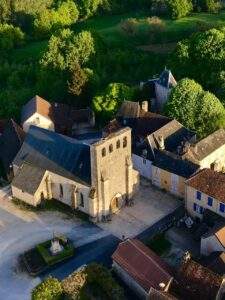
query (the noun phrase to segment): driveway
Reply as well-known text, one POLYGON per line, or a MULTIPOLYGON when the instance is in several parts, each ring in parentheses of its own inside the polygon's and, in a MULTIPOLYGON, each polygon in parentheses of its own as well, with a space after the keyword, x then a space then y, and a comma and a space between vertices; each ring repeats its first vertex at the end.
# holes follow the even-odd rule
POLYGON ((148 181, 142 179, 140 187, 138 193, 133 197, 134 205, 131 207, 126 207, 112 217, 112 221, 105 223, 98 224, 100 227, 121 239, 124 235, 125 238, 138 236, 139 234, 160 221, 166 218, 169 214, 173 213, 176 209, 182 205, 182 202, 175 197, 169 194, 162 191, 155 187, 148 181))
POLYGON ((116 241, 111 237, 107 239, 108 233, 93 224, 83 222, 75 218, 71 219, 63 214, 56 212, 46 212, 36 213, 28 211, 24 211, 12 204, 8 197, 7 192, 1 190, 0 193, 0 295, 0 299, 9 300, 30 300, 30 292, 32 288, 42 280, 38 277, 33 279, 25 273, 21 271, 18 264, 18 256, 26 250, 32 247, 36 244, 52 237, 53 232, 65 234, 74 241, 74 245, 80 249, 86 250, 89 254, 81 253, 81 250, 78 251, 80 259, 70 262, 70 266, 59 267, 56 271, 58 277, 66 275, 66 271, 72 272, 78 266, 86 261, 90 261, 96 257, 98 253, 101 254, 110 252, 111 247, 116 241), (99 250, 101 242, 103 243, 102 253, 99 250), (90 244, 95 248, 85 247, 86 244, 90 244), (96 251, 94 241, 101 241, 96 243, 96 251))

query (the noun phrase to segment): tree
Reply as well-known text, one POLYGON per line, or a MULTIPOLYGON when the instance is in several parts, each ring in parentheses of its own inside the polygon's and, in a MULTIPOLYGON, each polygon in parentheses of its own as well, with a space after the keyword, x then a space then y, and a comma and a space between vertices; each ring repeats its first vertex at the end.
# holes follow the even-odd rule
POLYGON ((87 82, 88 77, 84 70, 81 68, 78 62, 75 62, 71 65, 70 70, 70 81, 68 82, 69 92, 74 95, 77 96, 78 96, 81 94, 84 87, 87 82))
POLYGON ((198 0, 197 3, 198 6, 204 11, 212 13, 216 13, 220 10, 222 6, 221 7, 221 2, 217 0, 198 0))
POLYGON ((173 19, 179 19, 188 15, 193 9, 192 1, 190 0, 167 0, 167 3, 169 11, 170 14, 173 19))
POLYGON ((79 9, 82 17, 85 18, 87 18, 94 15, 99 7, 102 3, 104 1, 100 0, 78 0, 79 9))
POLYGON ((185 78, 178 82, 178 84, 172 91, 169 100, 166 104, 164 110, 166 115, 176 119, 184 125, 184 126, 197 132, 198 136, 202 137, 206 136, 219 128, 224 127, 225 123, 225 110, 222 104, 216 96, 208 92, 205 92, 201 86, 193 80, 185 78))
POLYGON ((78 20, 79 12, 76 5, 74 1, 70 0, 68 0, 63 2, 59 2, 59 3, 56 9, 50 8, 52 9, 47 9, 39 14, 37 18, 34 21, 34 25, 35 31, 38 36, 44 37, 57 29, 62 28, 66 26, 69 26, 74 23, 78 20))
POLYGON ((82 31, 77 34, 68 29, 63 29, 57 35, 53 35, 50 39, 48 45, 48 50, 44 53, 43 57, 40 62, 42 66, 49 67, 55 69, 62 70, 69 69, 74 62, 78 62, 81 66, 88 61, 91 55, 95 53, 94 46, 94 40, 90 32, 86 31, 82 31))
POLYGON ((0 23, 6 23, 10 21, 12 11, 11 6, 11 1, 9 0, 1 0, 0 3, 0 23))
POLYGON ((177 76, 181 78, 187 76, 196 80, 202 84, 206 89, 213 91, 217 95, 221 95, 217 92, 221 89, 219 77, 221 73, 224 69, 225 65, 225 29, 223 28, 220 30, 216 29, 212 29, 207 31, 198 33, 193 35, 188 39, 182 41, 178 43, 176 48, 172 55, 169 63, 171 68, 176 72, 177 76))
POLYGON ((119 107, 124 100, 133 100, 135 95, 135 90, 132 88, 124 84, 120 83, 112 83, 107 86, 107 87, 101 94, 94 97, 93 102, 93 109, 98 117, 100 117, 100 121, 105 122, 111 119, 117 111, 119 107))
POLYGON ((41 283, 36 287, 34 289, 32 292, 32 300, 59 300, 62 298, 63 290, 61 283, 58 279, 50 277, 49 277, 41 283))
POLYGON ((21 29, 12 25, 6 24, 0 24, 0 50, 2 50, 7 51, 17 47, 23 44, 25 39, 25 36, 21 29))

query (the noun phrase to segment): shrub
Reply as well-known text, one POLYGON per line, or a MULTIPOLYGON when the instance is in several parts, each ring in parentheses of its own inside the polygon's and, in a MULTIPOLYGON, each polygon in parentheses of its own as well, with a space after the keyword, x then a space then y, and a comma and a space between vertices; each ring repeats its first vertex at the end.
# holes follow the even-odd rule
POLYGON ((49 277, 33 289, 32 294, 32 300, 62 300, 63 290, 61 283, 58 279, 50 277, 49 277))
POLYGON ((138 22, 136 18, 129 18, 120 22, 119 26, 122 32, 130 36, 132 36, 136 34, 137 32, 138 26, 138 22))

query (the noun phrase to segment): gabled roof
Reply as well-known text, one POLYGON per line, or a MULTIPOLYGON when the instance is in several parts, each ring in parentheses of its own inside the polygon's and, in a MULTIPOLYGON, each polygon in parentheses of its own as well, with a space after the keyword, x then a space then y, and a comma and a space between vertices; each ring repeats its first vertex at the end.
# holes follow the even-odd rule
POLYGON ((125 101, 124 101, 121 106, 119 110, 118 111, 116 116, 120 118, 135 118, 139 117, 140 111, 140 107, 139 102, 125 101))
POLYGON ((149 298, 147 299, 152 300, 177 300, 177 298, 170 294, 170 293, 154 289, 155 288, 152 288, 150 289, 149 298))
POLYGON ((25 140, 13 163, 20 168, 25 161, 32 165, 52 172, 75 181, 90 185, 91 181, 90 149, 90 146, 86 144, 80 143, 74 139, 56 133, 45 129, 34 126, 31 126, 28 132, 25 140))
POLYGON ((36 112, 50 120, 52 120, 52 114, 51 105, 49 102, 37 95, 36 95, 27 103, 23 106, 21 116, 21 122, 22 124, 28 119, 36 112))
POLYGON ((203 169, 193 176, 188 180, 187 181, 187 185, 206 194, 207 195, 212 197, 220 201, 225 203, 225 174, 221 172, 217 172, 213 170, 209 169, 203 169))
POLYGON ((31 165, 26 163, 24 163, 20 168, 16 174, 12 182, 12 186, 13 186, 31 195, 34 195, 40 185, 43 178, 46 172, 46 170, 31 165))
POLYGON ((188 141, 193 137, 195 136, 195 133, 191 131, 186 128, 176 120, 172 120, 165 125, 160 128, 147 137, 149 142, 149 143, 153 149, 158 149, 159 147, 159 141, 160 137, 163 137, 165 145, 165 149, 168 151, 172 152, 176 152, 178 147, 179 146, 180 146, 182 142, 187 141, 188 141))
POLYGON ((183 297, 182 299, 186 299, 199 300, 199 299, 210 300, 215 299, 218 292, 222 283, 223 278, 217 274, 213 273, 212 271, 196 262, 191 259, 183 261, 177 275, 177 280, 179 283, 180 288, 180 292, 183 297))
POLYGON ((112 257, 115 262, 122 268, 145 290, 149 292, 150 288, 152 287, 159 290, 159 284, 163 282, 166 286, 172 279, 172 272, 170 268, 163 260, 137 239, 130 239, 120 243, 112 257))
POLYGON ((0 158, 7 174, 10 170, 10 166, 21 147, 25 137, 25 134, 21 127, 12 119, 5 125, 5 127, 3 133, 0 137, 0 158))
POLYGON ((175 86, 176 86, 177 83, 170 70, 165 69, 161 74, 158 80, 157 79, 157 83, 161 85, 166 88, 171 88, 175 86))
POLYGON ((196 143, 191 147, 191 151, 186 155, 189 156, 190 156, 199 161, 203 160, 205 158, 212 153, 221 147, 225 145, 225 130, 223 129, 219 129, 205 138, 196 143))
POLYGON ((199 168, 199 166, 191 162, 186 160, 182 160, 180 157, 167 152, 159 151, 155 151, 155 159, 152 164, 157 167, 161 169, 165 170, 169 172, 185 178, 188 178, 194 174, 199 168))

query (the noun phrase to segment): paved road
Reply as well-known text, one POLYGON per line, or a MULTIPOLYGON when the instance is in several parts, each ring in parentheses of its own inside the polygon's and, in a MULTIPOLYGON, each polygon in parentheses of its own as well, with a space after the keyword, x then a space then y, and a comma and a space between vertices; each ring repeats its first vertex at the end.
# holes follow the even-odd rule
POLYGON ((109 235, 105 237, 93 242, 80 247, 76 249, 76 253, 75 257, 51 271, 43 275, 42 278, 44 278, 51 275, 59 279, 63 279, 74 271, 81 266, 85 264, 89 264, 91 262, 96 262, 101 263, 110 268, 112 263, 111 258, 112 253, 114 252, 120 240, 112 235, 109 235))

